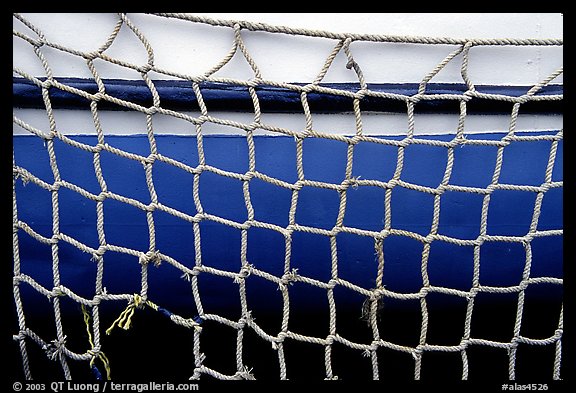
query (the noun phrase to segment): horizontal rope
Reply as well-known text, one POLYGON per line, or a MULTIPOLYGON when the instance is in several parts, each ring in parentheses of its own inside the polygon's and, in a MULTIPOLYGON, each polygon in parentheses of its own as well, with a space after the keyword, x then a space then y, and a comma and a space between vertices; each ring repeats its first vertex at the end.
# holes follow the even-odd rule
POLYGON ((488 38, 478 39, 459 39, 447 37, 426 37, 391 35, 365 34, 337 33, 325 31, 284 26, 277 26, 264 23, 260 23, 238 20, 225 20, 196 15, 179 13, 158 13, 157 15, 165 17, 179 19, 206 24, 233 28, 238 25, 240 28, 255 31, 263 31, 271 33, 281 33, 293 35, 301 35, 313 37, 320 37, 341 40, 349 39, 353 41, 366 41, 440 45, 438 44, 457 45, 462 45, 468 43, 473 46, 490 45, 509 45, 554 46, 563 45, 563 39, 514 39, 508 38, 492 39, 488 38))

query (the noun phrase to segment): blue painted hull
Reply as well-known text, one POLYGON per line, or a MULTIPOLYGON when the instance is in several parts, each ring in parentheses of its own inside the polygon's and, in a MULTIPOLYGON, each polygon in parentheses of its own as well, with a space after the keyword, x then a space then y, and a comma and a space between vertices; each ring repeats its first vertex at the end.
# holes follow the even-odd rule
MULTIPOLYGON (((385 263, 383 281, 387 289, 400 293, 417 293, 422 286, 422 243, 409 237, 393 235, 383 241, 385 263)), ((472 285, 474 247, 435 240, 431 245, 428 273, 431 285, 468 291, 472 285)), ((498 190, 492 194, 488 216, 488 235, 523 236, 528 233, 536 197, 535 192, 498 190)), ((514 286, 520 283, 526 260, 525 248, 519 242, 487 242, 481 247, 480 284, 490 286, 514 286)), ((150 248, 146 213, 134 207, 109 199, 104 202, 106 243, 146 252, 150 248)), ((551 142, 516 142, 506 148, 500 183, 538 186, 543 183, 551 142)), ((339 277, 367 289, 374 287, 377 267, 373 237, 342 233, 337 236, 339 277)), ((442 195, 439 233, 453 238, 471 240, 479 235, 483 195, 450 191, 442 195)), ((241 182, 204 171, 200 181, 200 197, 205 212, 240 223, 248 219, 241 182)), ((240 230, 204 219, 200 224, 203 265, 232 272, 240 271, 240 230)), ((96 226, 96 203, 69 189, 61 188, 59 192, 60 231, 97 250, 99 244, 96 226)), ((306 179, 335 183, 343 181, 346 162, 346 144, 334 141, 310 139, 304 141, 304 171, 306 179)), ((431 230, 434 196, 396 186, 392 193, 392 228, 406 230, 426 236, 431 230)), ((300 275, 327 282, 332 274, 329 237, 296 231, 292 238, 291 268, 297 268, 300 275)), ((102 151, 101 166, 109 191, 149 204, 150 200, 143 167, 139 162, 102 151)), ((195 263, 193 224, 157 210, 154 215, 157 249, 191 269, 195 263)), ((491 181, 496 158, 496 146, 464 146, 455 150, 455 162, 450 184, 485 188, 491 181)), ((292 183, 296 181, 295 144, 291 137, 255 137, 256 169, 264 174, 292 183)), ((348 189, 344 226, 379 232, 384 228, 384 189, 362 186, 348 189)), ((155 162, 153 173, 154 184, 160 203, 193 216, 196 212, 192 194, 193 175, 166 163, 155 162)), ((174 267, 165 263, 149 270, 149 295, 155 303, 174 310, 195 308, 189 284, 174 267)), ((447 155, 444 147, 412 145, 406 149, 402 180, 435 188, 443 178, 447 155)), ((340 200, 337 191, 304 186, 299 195, 296 222, 305 226, 327 229, 334 227, 340 200)), ((89 255, 62 241, 59 248, 61 282, 80 296, 91 298, 95 292, 96 266, 89 255)), ((19 218, 44 237, 52 236, 52 205, 50 193, 31 182, 25 185, 17 179, 16 190, 19 218)), ((273 230, 251 227, 248 236, 248 261, 258 269, 281 277, 284 267, 285 243, 284 236, 273 230)), ((250 181, 250 194, 256 220, 286 227, 292 192, 258 179, 250 181)), ((55 140, 55 150, 61 177, 95 194, 100 192, 93 165, 93 155, 55 140)), ((242 174, 248 170, 248 150, 244 137, 203 136, 207 165, 242 174)), ((397 158, 396 147, 361 143, 355 149, 353 176, 365 179, 388 181, 394 172, 397 158)), ((141 284, 138 257, 110 251, 105 253, 104 285, 109 293, 139 293, 141 284)), ((19 246, 23 272, 48 288, 53 287, 51 247, 38 242, 23 231, 19 231, 19 246)), ((48 183, 54 182, 43 140, 27 136, 14 136, 15 163, 48 183)), ((562 277, 562 236, 550 236, 533 239, 531 277, 562 277)), ((238 287, 228 278, 200 274, 199 283, 205 312, 215 312, 227 308, 239 309, 238 287)), ((158 152, 195 168, 198 163, 196 137, 157 135, 158 152)), ((282 299, 276 285, 261 278, 250 276, 247 281, 249 307, 280 311, 282 299)), ((537 230, 562 229, 562 188, 554 188, 545 194, 537 230)), ((297 283, 291 290, 291 306, 306 308, 326 303, 325 291, 297 283)), ((150 152, 146 135, 106 136, 106 142, 112 146, 146 157, 150 152)), ((340 296, 339 307, 357 307, 363 298, 350 292, 340 296)), ((562 181, 562 146, 560 142, 552 181, 562 181)), ((97 145, 96 136, 73 136, 74 140, 91 145, 97 145)), ((502 134, 468 135, 469 139, 500 139, 502 134)), ((428 139, 450 140, 453 136, 435 136, 428 139)), ((25 294, 32 290, 25 283, 21 287, 25 294)), ((539 296, 545 297, 551 292, 543 291, 539 296)))

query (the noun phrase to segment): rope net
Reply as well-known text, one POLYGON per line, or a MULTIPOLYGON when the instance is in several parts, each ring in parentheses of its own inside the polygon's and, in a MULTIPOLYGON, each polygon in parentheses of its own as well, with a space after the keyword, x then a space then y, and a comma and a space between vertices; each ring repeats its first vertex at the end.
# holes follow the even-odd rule
POLYGON ((252 379, 263 375, 245 361, 247 350, 245 335, 250 334, 273 349, 279 379, 295 378, 285 350, 290 343, 303 343, 323 351, 324 379, 337 379, 341 368, 334 367, 337 348, 346 348, 367 358, 363 365, 374 379, 391 378, 385 371, 389 365, 383 352, 406 354, 411 359, 413 379, 420 379, 423 361, 429 353, 458 354, 460 378, 469 378, 469 353, 476 348, 495 349, 507 357, 508 379, 516 379, 517 359, 522 347, 548 347, 553 351, 552 364, 542 364, 550 378, 560 379, 563 323, 561 305, 553 323, 557 326, 544 337, 526 337, 523 313, 528 289, 544 285, 562 288, 563 278, 534 274, 532 246, 535 240, 562 236, 562 228, 538 229, 543 202, 548 192, 563 187, 563 180, 552 178, 563 131, 526 134, 516 127, 521 109, 531 104, 562 101, 562 94, 542 94, 562 72, 562 67, 517 96, 481 92, 468 76, 469 54, 475 47, 500 46, 511 50, 518 46, 562 46, 562 40, 462 39, 342 34, 175 14, 156 15, 165 25, 173 22, 209 25, 233 31, 232 49, 216 66, 201 75, 186 75, 157 67, 153 47, 129 16, 121 13, 111 34, 97 51, 85 52, 56 43, 20 14, 14 18, 28 29, 28 34, 14 30, 14 38, 29 44, 46 73, 37 77, 14 67, 14 76, 29 81, 40 94, 50 127, 41 130, 15 115, 14 126, 44 141, 53 181, 47 181, 21 163, 15 152, 13 167, 13 289, 18 332, 12 337, 19 347, 25 378, 32 378, 34 365, 29 350, 39 347, 47 357, 60 365, 64 378, 72 379, 71 363, 88 363, 98 378, 109 378, 114 372, 114 358, 104 344, 107 337, 146 328, 137 319, 147 313, 160 313, 185 332, 193 350, 187 365, 192 380, 207 376, 225 380, 252 379), (413 95, 376 91, 366 81, 354 53, 354 44, 362 41, 452 46, 451 52, 420 81, 413 95), (293 35, 333 40, 334 47, 314 81, 308 84, 268 81, 252 57, 243 37, 248 30, 253 34, 293 35), (527 193, 535 197, 528 232, 517 236, 489 234, 488 221, 492 195, 500 190, 527 193), (393 237, 413 239, 421 244, 420 271, 422 285, 415 291, 403 292, 385 287, 387 242, 393 237), (113 104, 145 117, 149 154, 135 154, 110 145, 100 120, 101 106, 113 104), (458 289, 432 284, 429 275, 430 248, 440 242, 473 249, 472 276, 468 289, 458 289), (243 132, 248 154, 248 170, 241 173, 211 165, 205 157, 203 141, 205 127, 210 124, 229 126, 243 132), (257 171, 255 134, 260 130, 294 139, 297 180, 292 183, 257 171), (520 185, 500 182, 508 147, 516 143, 549 145, 543 183, 536 185, 520 185), (513 335, 507 340, 494 340, 473 334, 475 299, 484 294, 514 297, 513 335), (482 199, 477 238, 464 239, 440 233, 442 199, 450 192, 473 194, 482 199), (107 242, 105 205, 113 200, 146 214, 149 248, 137 249, 107 242), (333 183, 308 179, 303 162, 305 141, 316 139, 335 141, 346 145, 346 163, 341 182, 333 183), (513 285, 486 285, 481 278, 481 253, 489 243, 522 247, 525 257, 520 281, 513 285), (59 199, 65 188, 96 204, 97 248, 60 230, 59 199), (205 208, 206 202, 201 195, 201 179, 209 174, 241 182, 247 220, 239 222, 220 216, 205 208), (98 137, 94 146, 61 132, 53 110, 53 98, 62 91, 86 100, 98 137), (155 118, 161 114, 187 121, 195 132, 198 164, 193 166, 162 153, 158 145, 155 118), (213 116, 204 99, 205 83, 230 84, 248 89, 254 119, 247 124, 213 116), (327 300, 328 326, 323 334, 302 334, 292 329, 294 310, 290 297, 296 285, 317 288, 327 300), (483 188, 452 184, 456 150, 466 146, 488 146, 497 152, 490 183, 483 188), (374 137, 363 132, 364 102, 373 98, 387 99, 403 106, 408 125, 401 138, 374 137), (290 129, 271 125, 263 120, 259 88, 268 85, 295 93, 305 120, 305 129, 290 129), (349 99, 356 130, 351 136, 316 131, 308 97, 314 94, 349 99), (100 164, 103 153, 119 156, 144 167, 148 200, 136 200, 110 188, 100 164), (218 223, 240 233, 238 270, 222 269, 203 257, 202 223, 218 223), (466 303, 456 344, 438 345, 429 339, 430 298, 437 294, 466 303), (425 234, 395 227, 393 196, 400 188, 426 194, 433 198, 431 225, 425 234), (294 238, 298 233, 323 236, 330 242, 330 278, 325 280, 307 275, 296 269, 292 249, 294 238), (194 308, 172 312, 169 304, 161 304, 149 294, 148 283, 157 266, 167 264, 179 271, 182 280, 189 282, 194 308), (467 137, 465 130, 469 100, 510 104, 509 127, 496 138, 467 137), (435 186, 418 185, 404 178, 405 150, 415 146, 444 148, 447 156, 441 182, 435 186), (448 141, 416 135, 415 114, 419 106, 437 100, 448 100, 457 106, 458 124, 448 141), (381 230, 368 230, 345 225, 349 193, 364 187, 375 187, 383 192, 384 217, 381 230), (179 260, 157 248, 155 216, 160 211, 192 225, 194 260, 179 260), (103 61, 138 72, 151 96, 151 106, 128 101, 109 94, 107 85, 96 70, 103 61), (161 163, 191 174, 194 215, 170 206, 157 191, 154 167, 161 163), (337 216, 331 229, 298 223, 301 192, 308 187, 334 191, 339 197, 337 216), (358 285, 339 274, 348 261, 341 256, 339 243, 343 234, 369 239, 374 257, 369 286, 358 285), (282 226, 259 219, 250 192, 255 179, 291 192, 288 225, 282 226), (253 315, 246 282, 255 276, 277 288, 282 298, 281 323, 276 331, 262 326, 253 315), (60 174, 56 142, 92 154, 94 173, 100 189, 96 193, 73 183, 60 174), (352 170, 360 144, 386 145, 396 151, 395 171, 387 180, 376 180, 359 176, 352 170), (419 336, 413 346, 396 342, 383 334, 383 326, 396 323, 384 317, 387 302, 417 302, 419 336), (271 274, 265 265, 249 260, 249 232, 256 227, 280 234, 284 241, 283 275, 271 274), (61 281, 61 271, 72 263, 60 250, 65 244, 86 253, 96 268, 94 296, 81 296, 61 281), (236 285, 241 309, 240 319, 232 319, 206 311, 204 305, 212 294, 198 283, 204 276, 217 276, 236 285), (129 257, 139 266, 141 287, 139 293, 110 293, 104 286, 105 265, 119 253, 129 257), (64 79, 55 77, 45 54, 47 50, 67 53, 85 62, 97 89, 90 91, 66 84, 64 79), (51 194, 51 232, 48 236, 34 229, 34 223, 22 220, 22 210, 33 207, 19 205, 19 196, 31 183, 51 194), (23 287, 28 287, 50 300, 57 335, 45 337, 28 327, 21 294, 23 287), (51 249, 52 282, 45 286, 33 275, 22 272, 21 236, 27 236, 51 249), (199 107, 199 117, 165 107, 152 74, 183 80, 199 107), (363 299, 359 312, 370 333, 367 340, 355 340, 338 329, 345 322, 338 316, 336 295, 340 290, 363 299), (235 372, 228 372, 218 368, 219 353, 203 348, 203 338, 218 325, 235 333, 235 372), (147 62, 134 65, 106 54, 121 30, 129 31, 146 50, 147 62), (429 81, 445 67, 458 61, 464 88, 459 92, 432 94, 427 91, 429 81), (357 76, 357 89, 339 89, 321 84, 338 54, 346 56, 346 68, 357 76), (230 79, 214 75, 236 56, 242 56, 254 74, 250 80, 230 79), (61 308, 65 298, 80 307, 79 317, 85 324, 85 329, 65 329, 61 308), (85 337, 85 350, 71 350, 68 344, 75 335, 85 337), (108 302, 121 305, 110 312, 102 311, 108 302))

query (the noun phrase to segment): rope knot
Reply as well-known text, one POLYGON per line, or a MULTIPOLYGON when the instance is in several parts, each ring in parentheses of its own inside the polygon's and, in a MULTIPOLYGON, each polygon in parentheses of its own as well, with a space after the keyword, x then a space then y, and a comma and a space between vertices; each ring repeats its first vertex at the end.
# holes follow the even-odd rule
POLYGON ((288 334, 285 332, 281 331, 277 336, 277 340, 275 340, 279 343, 283 343, 286 337, 288 337, 288 334))
POLYGON ((201 318, 199 323, 198 321, 199 317, 191 318, 186 319, 180 316, 173 314, 171 316, 170 314, 170 319, 175 323, 190 329, 193 328, 200 332, 202 331, 202 326, 201 328, 200 324, 202 322, 201 318))
POLYGON ((241 329, 242 329, 247 325, 245 324, 249 324, 255 321, 255 318, 251 315, 251 311, 248 311, 243 317, 239 319, 238 323, 241 329))
POLYGON ((92 256, 90 260, 93 262, 95 262, 99 261, 102 256, 103 256, 107 249, 107 245, 103 244, 104 245, 100 245, 99 248, 92 253, 92 256))
POLYGON ((146 114, 153 115, 157 113, 158 112, 158 108, 156 106, 152 106, 148 108, 145 111, 146 114))
POLYGON ((327 345, 332 345, 334 343, 336 336, 331 334, 326 337, 326 341, 327 345))
POLYGON ((42 349, 46 352, 46 354, 50 360, 56 360, 57 358, 62 352, 65 346, 66 340, 66 336, 65 336, 60 340, 56 339, 51 341, 50 343, 43 345, 42 349))
POLYGON ((148 63, 144 65, 143 65, 136 69, 141 73, 146 74, 152 70, 153 66, 153 64, 148 63))
POLYGON ((242 379, 247 380, 256 380, 256 379, 252 373, 252 368, 248 368, 247 366, 243 366, 242 371, 241 370, 238 374, 242 379))
POLYGON ((421 358, 423 351, 420 344, 416 348, 415 347, 411 353, 411 354, 414 359, 414 360, 418 360, 418 358, 421 358))
POLYGON ((127 307, 106 331, 107 335, 111 334, 114 327, 117 326, 127 331, 132 325, 131 319, 134 314, 136 308, 142 308, 147 302, 143 300, 141 296, 137 294, 134 294, 127 307))
POLYGON ((83 54, 84 59, 91 61, 92 61, 95 59, 100 57, 100 53, 97 51, 93 51, 91 52, 87 52, 83 54))
POLYGON ((140 256, 139 261, 140 264, 145 265, 149 264, 151 261, 155 267, 159 267, 162 261, 162 259, 158 250, 154 250, 156 251, 149 251, 146 253, 140 256))
POLYGON ((460 145, 461 149, 465 144, 469 143, 467 138, 466 135, 462 134, 458 135, 457 136, 453 141, 457 144, 455 145, 460 145))
POLYGON ((49 296, 51 298, 57 297, 61 297, 66 295, 64 291, 63 290, 64 287, 61 285, 60 286, 54 287, 49 296))
POLYGON ((355 190, 357 190, 359 186, 359 181, 361 178, 361 176, 357 176, 349 179, 348 182, 352 187, 355 190))
POLYGON ((241 280, 246 278, 250 276, 253 268, 253 265, 249 264, 243 265, 239 272, 234 279, 234 282, 238 284, 242 281, 241 280))
POLYGON ((24 340, 26 337, 26 331, 22 330, 20 330, 18 334, 18 335, 13 336, 14 339, 20 340, 24 340))
POLYGON ((86 353, 91 356, 92 359, 96 358, 102 353, 99 346, 98 348, 95 347, 92 348, 86 351, 86 353))
POLYGON ((31 179, 29 178, 31 177, 26 174, 21 172, 17 172, 15 175, 15 179, 19 179, 21 180, 23 185, 25 186, 29 183, 31 179))
POLYGON ((298 273, 298 268, 293 268, 290 272, 286 273, 283 275, 281 280, 284 285, 291 285, 294 283, 293 282, 297 281, 299 276, 298 273))

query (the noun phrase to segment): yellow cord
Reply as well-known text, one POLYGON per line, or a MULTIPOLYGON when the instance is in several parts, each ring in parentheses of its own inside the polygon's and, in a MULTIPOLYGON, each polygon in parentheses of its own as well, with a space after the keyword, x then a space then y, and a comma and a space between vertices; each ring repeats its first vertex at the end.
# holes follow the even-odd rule
MULTIPOLYGON (((97 356, 98 357, 94 356, 90 362, 90 367, 93 367, 96 358, 99 358, 103 364, 106 371, 107 380, 111 380, 111 371, 109 361, 105 354, 100 351, 97 356)), ((94 349, 94 345, 92 336, 90 328, 90 316, 85 306, 81 304, 82 311, 90 345, 92 350, 94 349)))
POLYGON ((129 302, 127 307, 113 323, 106 331, 106 334, 110 335, 115 325, 127 331, 132 325, 131 319, 134 314, 136 308, 140 307, 141 304, 147 305, 156 311, 158 311, 158 306, 150 301, 143 302, 141 296, 137 294, 133 294, 133 300, 129 302))

